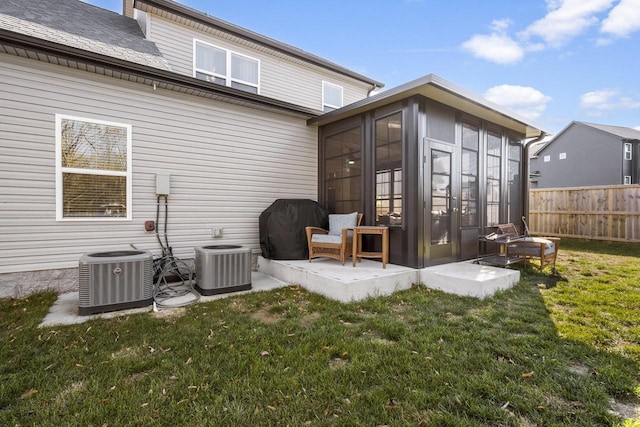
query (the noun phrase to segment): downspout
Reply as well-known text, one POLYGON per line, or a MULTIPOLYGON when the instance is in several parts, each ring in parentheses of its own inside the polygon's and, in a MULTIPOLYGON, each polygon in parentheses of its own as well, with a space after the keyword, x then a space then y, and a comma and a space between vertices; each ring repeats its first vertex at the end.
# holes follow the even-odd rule
POLYGON ((529 149, 531 144, 538 142, 545 138, 548 134, 542 130, 540 135, 528 141, 525 141, 523 146, 524 150, 525 164, 526 165, 524 169, 526 180, 524 180, 523 188, 524 192, 523 193, 525 197, 523 197, 523 216, 528 218, 529 212, 529 200, 530 182, 530 178, 529 149))
POLYGON ((376 84, 373 84, 371 88, 371 89, 368 90, 367 94, 367 98, 371 96, 372 93, 378 89, 382 88, 376 84))

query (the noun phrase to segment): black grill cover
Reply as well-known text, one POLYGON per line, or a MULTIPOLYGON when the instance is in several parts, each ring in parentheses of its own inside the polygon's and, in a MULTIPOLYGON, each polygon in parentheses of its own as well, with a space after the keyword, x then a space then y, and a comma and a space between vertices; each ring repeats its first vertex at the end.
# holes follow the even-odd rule
POLYGON ((308 259, 308 249, 305 230, 305 226, 314 226, 328 229, 328 220, 329 210, 312 200, 306 199, 278 199, 259 216, 259 224, 260 244, 263 257, 268 259, 283 260, 289 260, 308 259))

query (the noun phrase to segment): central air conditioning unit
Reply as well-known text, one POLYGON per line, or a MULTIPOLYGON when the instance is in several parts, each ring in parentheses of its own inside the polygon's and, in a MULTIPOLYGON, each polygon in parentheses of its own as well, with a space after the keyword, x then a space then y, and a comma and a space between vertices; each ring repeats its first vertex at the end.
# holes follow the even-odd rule
POLYGON ((196 288, 201 295, 210 295, 251 289, 251 249, 236 245, 209 245, 195 248, 196 288))
POLYGON ((149 306, 153 300, 153 255, 150 251, 130 250, 120 251, 101 252, 85 254, 79 259, 79 302, 78 315, 87 315, 123 309, 149 306))

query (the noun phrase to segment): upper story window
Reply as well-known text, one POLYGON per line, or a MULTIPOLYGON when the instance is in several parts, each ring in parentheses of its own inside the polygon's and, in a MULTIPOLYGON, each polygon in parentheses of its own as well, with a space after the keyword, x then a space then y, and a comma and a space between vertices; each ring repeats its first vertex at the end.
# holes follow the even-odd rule
POLYGON ((131 220, 131 178, 131 125, 60 115, 56 115, 56 192, 57 220, 80 220, 113 218, 131 220))
POLYGON ((343 107, 343 87, 324 81, 322 83, 323 109, 324 113, 343 107))
POLYGON ((253 93, 259 93, 260 68, 260 64, 259 60, 234 52, 194 39, 194 74, 197 78, 253 93))
POLYGON ((627 160, 632 160, 632 144, 630 143, 625 143, 624 146, 624 159, 627 160))

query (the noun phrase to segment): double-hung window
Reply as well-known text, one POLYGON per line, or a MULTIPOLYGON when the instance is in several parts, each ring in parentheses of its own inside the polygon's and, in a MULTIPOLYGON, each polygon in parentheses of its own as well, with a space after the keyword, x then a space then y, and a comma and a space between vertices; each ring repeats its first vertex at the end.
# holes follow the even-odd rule
POLYGON ((132 129, 131 125, 62 115, 56 115, 56 214, 57 220, 131 219, 132 186, 131 181, 131 137, 132 129))
POLYGON ((324 81, 322 83, 323 111, 327 112, 343 107, 343 87, 324 81))
POLYGON ((632 160, 632 144, 630 143, 624 143, 624 160, 632 160))
POLYGON ((194 76, 200 79, 231 87, 253 93, 259 93, 260 62, 256 59, 194 39, 194 76))

